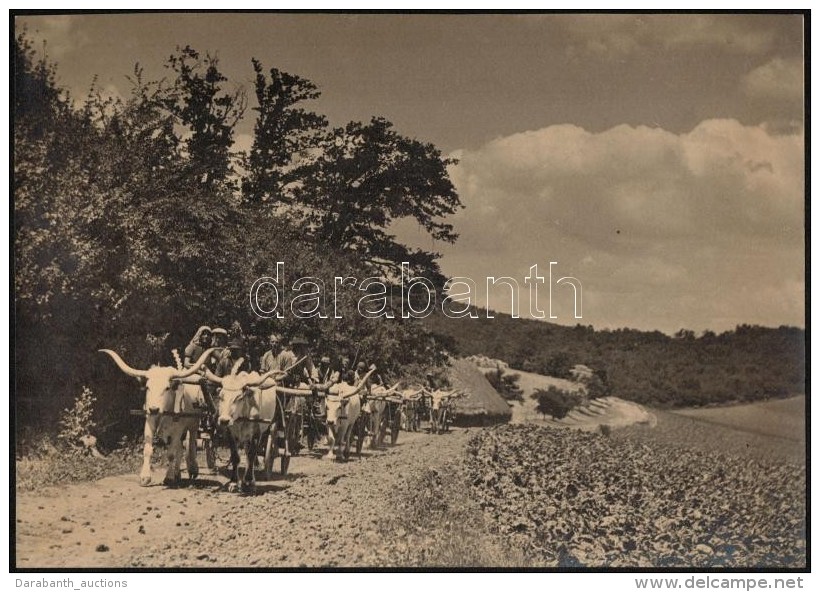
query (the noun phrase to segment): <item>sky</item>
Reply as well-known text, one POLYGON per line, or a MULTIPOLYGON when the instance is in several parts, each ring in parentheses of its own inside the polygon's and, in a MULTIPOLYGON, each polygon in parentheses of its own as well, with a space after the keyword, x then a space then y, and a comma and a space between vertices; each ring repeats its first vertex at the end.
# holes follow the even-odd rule
MULTIPOLYGON (((312 106, 336 125, 381 115, 393 122, 400 133, 432 143, 459 162, 449 172, 465 207, 450 219, 461 238, 453 245, 432 242, 414 223, 397 224, 396 233, 405 242, 442 252, 441 265, 446 275, 473 278, 478 288, 473 304, 486 305, 486 276, 511 276, 520 283, 520 316, 531 312, 525 277, 533 264, 546 279, 553 261, 553 280, 572 275, 582 286, 581 320, 574 317, 572 288, 553 284, 552 307, 556 323, 675 332, 680 329, 725 331, 741 324, 805 326, 803 23, 800 15, 459 14, 455 15, 267 14, 173 14, 29 16, 16 19, 58 65, 59 80, 77 97, 84 97, 93 81, 109 95, 128 96, 128 76, 138 61, 149 79, 168 75, 163 66, 177 45, 218 54, 221 68, 233 83, 251 90, 251 58, 312 80, 323 94, 312 106)), ((237 148, 251 145, 252 110, 238 128, 237 148)), ((508 288, 489 293, 492 309, 510 312, 508 288)), ((539 308, 550 314, 548 293, 545 285, 539 291, 539 308)))

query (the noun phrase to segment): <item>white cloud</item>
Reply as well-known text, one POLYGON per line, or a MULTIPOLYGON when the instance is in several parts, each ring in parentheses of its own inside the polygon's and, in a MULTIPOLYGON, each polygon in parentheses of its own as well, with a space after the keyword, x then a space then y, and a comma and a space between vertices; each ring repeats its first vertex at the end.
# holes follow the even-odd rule
MULTIPOLYGON (((803 142, 801 134, 770 135, 763 126, 744 126, 733 120, 708 120, 686 134, 675 134, 657 128, 621 126, 596 134, 571 125, 554 126, 494 140, 477 150, 460 150, 460 163, 451 173, 465 207, 452 220, 461 237, 454 247, 442 246, 445 273, 481 278, 487 275, 516 275, 521 277, 534 262, 547 271, 549 261, 559 261, 562 274, 578 276, 589 296, 583 321, 602 326, 631 326, 673 331, 681 327, 723 329, 745 322, 775 325, 783 323, 802 324, 803 248, 803 142), (773 302, 760 300, 762 294, 780 294, 773 302)), ((575 322, 565 316, 561 322, 575 322)))
POLYGON ((803 64, 801 59, 788 59, 776 58, 750 72, 742 79, 742 88, 749 97, 757 98, 792 101, 792 100, 803 101, 803 64))
POLYGON ((715 47, 731 53, 758 54, 766 51, 772 47, 775 37, 764 18, 752 21, 733 15, 698 15, 694 14, 664 15, 591 14, 557 17, 576 44, 571 49, 604 56, 617 57, 648 48, 672 48, 715 47))
POLYGON ((76 16, 70 15, 52 15, 48 16, 34 16, 18 17, 19 23, 27 28, 29 37, 35 41, 35 48, 40 54, 45 53, 50 59, 59 61, 76 49, 88 43, 88 35, 75 28, 76 16))
POLYGON ((690 47, 702 45, 718 46, 728 51, 747 54, 761 53, 771 48, 775 36, 762 19, 756 24, 740 20, 731 15, 677 15, 679 16, 660 17, 660 24, 655 31, 656 38, 662 40, 666 47, 690 47))

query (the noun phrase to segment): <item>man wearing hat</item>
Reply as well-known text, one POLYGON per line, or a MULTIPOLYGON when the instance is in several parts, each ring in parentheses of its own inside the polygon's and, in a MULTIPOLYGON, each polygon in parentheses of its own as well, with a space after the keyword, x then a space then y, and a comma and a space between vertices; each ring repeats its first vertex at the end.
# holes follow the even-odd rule
MULTIPOLYGON (((278 333, 270 333, 269 340, 270 349, 265 352, 260 360, 260 372, 265 373, 271 370, 288 370, 297 360, 295 354, 288 348, 284 346, 282 338, 278 333)), ((285 386, 293 386, 293 379, 286 376, 284 380, 285 386)))
POLYGON ((207 364, 211 371, 214 371, 220 360, 224 356, 229 355, 227 348, 228 344, 228 334, 226 330, 222 328, 217 327, 212 329, 212 347, 216 348, 207 364))
POLYGON ((300 364, 301 370, 296 374, 301 382, 305 386, 319 383, 319 376, 318 371, 312 360, 309 350, 309 342, 303 335, 297 335, 291 341, 291 346, 293 350, 294 357, 297 359, 305 358, 300 364))
POLYGON ((218 327, 212 329, 213 343, 213 347, 219 348, 221 349, 227 347, 228 343, 228 333, 225 329, 218 327))
POLYGON ((317 369, 318 379, 319 383, 324 384, 337 381, 332 380, 333 374, 336 374, 332 371, 331 364, 331 358, 328 356, 322 356, 317 369))
MULTIPOLYGON (((238 337, 234 337, 228 344, 227 353, 221 357, 214 373, 219 377, 223 377, 230 374, 234 365, 239 359, 243 357, 245 348, 243 340, 238 337)), ((246 360, 244 365, 248 364, 246 360)))

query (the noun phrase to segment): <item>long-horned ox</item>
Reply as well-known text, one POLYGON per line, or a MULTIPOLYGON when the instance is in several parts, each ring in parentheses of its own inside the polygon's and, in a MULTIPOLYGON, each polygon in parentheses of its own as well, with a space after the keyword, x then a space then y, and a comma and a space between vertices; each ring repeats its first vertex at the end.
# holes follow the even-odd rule
POLYGON ((395 394, 400 383, 396 383, 393 387, 388 388, 381 384, 373 386, 365 404, 365 408, 369 415, 370 448, 379 448, 383 446, 384 440, 388 427, 388 399, 391 395, 395 394))
POLYGON ((361 413, 362 407, 360 391, 364 388, 369 377, 376 370, 375 366, 371 366, 369 370, 356 385, 350 385, 344 382, 339 383, 330 387, 326 397, 328 440, 329 449, 326 458, 334 459, 334 448, 337 448, 335 455, 336 460, 349 459, 351 438, 353 433, 353 426, 361 413))
POLYGON ((430 391, 425 391, 425 394, 429 396, 431 400, 430 407, 430 415, 431 433, 435 434, 440 433, 445 430, 445 414, 448 408, 450 398, 455 396, 458 392, 458 389, 448 392, 440 390, 430 391))
POLYGON ((237 372, 243 360, 239 359, 229 375, 217 377, 206 368, 205 375, 207 379, 221 386, 219 399, 218 420, 219 427, 226 430, 227 439, 231 450, 231 472, 228 490, 252 493, 255 488, 255 467, 257 452, 263 435, 267 434, 275 420, 277 409, 275 381, 286 375, 286 371, 272 370, 262 375, 257 372, 237 372), (238 471, 240 459, 239 449, 244 449, 246 453, 247 467, 240 485, 238 471))
POLYGON ((198 413, 204 404, 204 400, 198 400, 188 391, 183 388, 183 384, 197 384, 202 378, 196 373, 213 352, 214 347, 202 353, 200 357, 190 368, 183 370, 167 366, 153 366, 146 370, 138 370, 126 364, 118 354, 112 350, 104 349, 98 351, 108 354, 123 372, 143 382, 146 391, 144 409, 146 415, 144 433, 143 465, 140 474, 140 486, 148 486, 151 482, 151 459, 153 452, 153 441, 156 436, 165 441, 167 448, 168 467, 163 484, 174 486, 181 482, 180 467, 184 438, 188 435, 186 462, 189 479, 194 480, 198 475, 199 470, 196 460, 196 434, 199 423, 198 413))
POLYGON ((403 429, 406 431, 418 431, 419 427, 419 412, 421 408, 421 400, 423 393, 423 388, 409 388, 401 391, 403 400, 401 410, 403 422, 403 429))

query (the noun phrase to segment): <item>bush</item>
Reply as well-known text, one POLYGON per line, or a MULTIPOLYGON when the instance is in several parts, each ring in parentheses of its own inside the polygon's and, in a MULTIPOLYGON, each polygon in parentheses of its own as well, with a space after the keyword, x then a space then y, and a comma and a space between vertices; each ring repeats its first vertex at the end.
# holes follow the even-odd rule
POLYGON ((514 373, 506 373, 504 369, 499 365, 496 370, 485 372, 485 376, 495 390, 506 400, 523 401, 523 392, 518 383, 520 379, 520 374, 514 373))
POLYGON ((544 416, 549 415, 555 420, 562 419, 577 405, 578 401, 573 395, 554 386, 550 386, 548 390, 538 389, 531 395, 533 399, 538 400, 537 411, 544 416))
POLYGON ((89 442, 96 442, 96 438, 91 433, 97 423, 93 420, 95 397, 89 387, 84 387, 82 393, 75 399, 73 407, 63 411, 59 424, 61 428, 57 436, 58 442, 70 449, 82 449, 90 446, 89 442))

